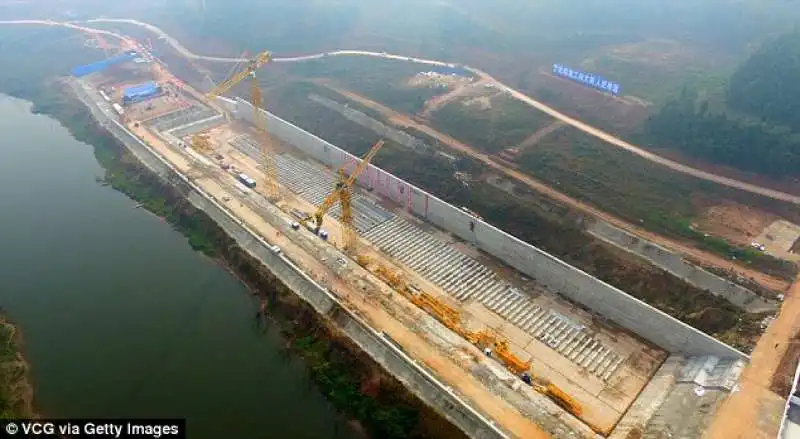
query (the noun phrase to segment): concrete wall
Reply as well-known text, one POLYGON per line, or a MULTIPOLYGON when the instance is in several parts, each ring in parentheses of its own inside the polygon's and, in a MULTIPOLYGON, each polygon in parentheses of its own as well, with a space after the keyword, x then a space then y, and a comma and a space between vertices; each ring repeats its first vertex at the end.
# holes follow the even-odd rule
POLYGON ((214 116, 204 119, 192 122, 185 125, 179 126, 168 131, 171 134, 177 138, 182 138, 186 136, 210 129, 225 123, 225 117, 219 114, 214 115, 214 116))
POLYGON ((750 290, 687 262, 678 255, 650 242, 635 237, 626 232, 603 221, 598 220, 588 223, 587 231, 598 238, 622 248, 648 260, 655 265, 697 287, 706 290, 715 295, 725 298, 734 305, 748 312, 767 312, 777 310, 778 304, 774 301, 765 299, 750 290))
MULTIPOLYGON (((469 215, 455 207, 370 164, 357 182, 361 186, 373 189, 382 195, 393 200, 415 214, 467 241, 534 279, 550 290, 583 305, 604 317, 671 352, 689 355, 712 355, 730 358, 746 358, 744 354, 609 285, 502 231, 469 215)), ((345 151, 265 111, 271 134, 293 145, 310 156, 335 169, 345 164, 352 166, 358 159, 345 151)), ((248 103, 238 98, 234 116, 253 121, 253 107, 248 103)))
POLYGON ((328 98, 314 94, 310 94, 309 99, 339 113, 348 119, 377 133, 385 138, 410 148, 422 148, 427 146, 424 142, 402 131, 388 126, 361 112, 348 107, 328 98))
POLYGON ((676 382, 676 377, 685 361, 684 357, 680 355, 670 355, 657 371, 625 414, 614 429, 608 439, 626 439, 630 436, 635 437, 635 431, 643 431, 660 406, 663 404, 676 382))
POLYGON ((164 180, 179 189, 194 206, 204 211, 232 237, 240 246, 267 266, 281 281, 312 306, 316 311, 334 322, 358 345, 419 398, 473 438, 478 439, 494 439, 507 438, 507 435, 410 358, 389 340, 347 309, 323 287, 318 284, 282 255, 277 255, 270 251, 267 243, 211 197, 196 186, 115 119, 113 115, 105 114, 94 105, 96 101, 74 80, 71 84, 76 94, 90 109, 97 120, 129 149, 140 161, 164 180))

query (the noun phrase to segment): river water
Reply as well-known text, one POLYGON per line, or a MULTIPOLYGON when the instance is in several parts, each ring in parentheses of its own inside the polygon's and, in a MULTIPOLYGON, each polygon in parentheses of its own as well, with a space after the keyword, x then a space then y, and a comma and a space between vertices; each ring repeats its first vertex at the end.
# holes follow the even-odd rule
POLYGON ((91 147, 72 138, 66 129, 48 117, 31 114, 28 102, 0 96, 0 305, 23 332, 25 354, 31 365, 37 410, 47 417, 187 417, 190 439, 307 438, 352 438, 356 435, 311 384, 304 366, 281 351, 282 340, 277 332, 258 325, 254 317, 257 307, 245 288, 227 272, 191 249, 184 238, 161 219, 139 208, 123 195, 94 181, 104 173, 94 158, 91 147))

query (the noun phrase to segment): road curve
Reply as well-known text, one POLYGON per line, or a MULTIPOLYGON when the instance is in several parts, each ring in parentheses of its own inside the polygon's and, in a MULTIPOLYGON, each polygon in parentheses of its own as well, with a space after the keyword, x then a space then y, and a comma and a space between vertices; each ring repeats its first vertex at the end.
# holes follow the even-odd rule
MULTIPOLYGON (((469 66, 459 65, 463 69, 467 70, 484 80, 496 83, 498 87, 514 98, 533 107, 586 133, 652 162, 684 174, 732 188, 790 203, 800 205, 800 196, 730 178, 694 168, 658 155, 620 139, 610 134, 564 114, 498 81, 486 72, 469 66)), ((88 19, 84 23, 124 23, 143 27, 163 39, 182 55, 190 59, 226 63, 239 63, 247 60, 241 58, 219 57, 200 55, 193 53, 171 36, 156 26, 133 19, 106 19, 88 19)), ((276 57, 271 61, 280 63, 291 62, 300 62, 318 59, 328 56, 370 56, 438 66, 455 66, 455 64, 445 62, 386 53, 357 50, 338 50, 328 52, 295 57, 276 57)), ((65 26, 88 32, 93 32, 121 38, 122 36, 112 32, 80 26, 73 23, 48 20, 13 20, 11 21, 0 21, 0 24, 40 24, 65 26)))
MULTIPOLYGON (((753 184, 694 168, 658 155, 618 138, 610 134, 564 114, 497 80, 487 73, 476 68, 461 65, 461 67, 481 78, 496 83, 497 87, 507 92, 514 98, 529 105, 586 133, 639 156, 645 159, 679 172, 722 185, 778 200, 800 205, 800 197, 777 190, 753 184)), ((452 66, 452 64, 440 61, 410 57, 387 53, 356 50, 338 50, 329 52, 298 57, 274 58, 273 62, 298 62, 322 58, 326 56, 339 56, 346 55, 379 57, 439 66, 452 66)), ((124 19, 96 19, 87 21, 87 23, 98 22, 125 23, 141 26, 162 37, 174 48, 183 55, 190 58, 221 62, 241 62, 241 59, 235 58, 208 57, 194 54, 161 29, 153 25, 136 20, 124 19)))

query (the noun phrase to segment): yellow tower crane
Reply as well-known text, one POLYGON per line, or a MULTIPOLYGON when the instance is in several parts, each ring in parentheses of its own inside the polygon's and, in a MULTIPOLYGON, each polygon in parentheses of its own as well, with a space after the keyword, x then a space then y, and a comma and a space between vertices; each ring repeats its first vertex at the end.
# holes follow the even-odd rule
POLYGON ((266 195, 273 201, 278 199, 279 195, 277 184, 277 172, 272 149, 267 135, 266 116, 260 110, 262 106, 262 99, 261 90, 256 75, 257 70, 273 58, 270 52, 265 51, 258 54, 254 58, 250 59, 245 69, 233 75, 228 79, 218 85, 204 96, 212 104, 216 98, 228 91, 240 82, 249 76, 251 80, 251 103, 254 108, 254 124, 257 130, 258 136, 257 140, 261 151, 262 168, 265 178, 265 187, 266 195))
POLYGON ((337 201, 341 204, 341 220, 345 251, 349 254, 354 254, 357 246, 357 236, 353 221, 353 216, 351 202, 352 195, 351 188, 355 181, 378 151, 385 144, 384 140, 379 140, 366 154, 353 172, 346 178, 343 168, 339 170, 340 181, 336 185, 334 189, 324 200, 318 207, 314 214, 306 217, 300 221, 305 226, 312 218, 315 222, 315 233, 319 233, 321 227, 323 222, 323 217, 337 201))

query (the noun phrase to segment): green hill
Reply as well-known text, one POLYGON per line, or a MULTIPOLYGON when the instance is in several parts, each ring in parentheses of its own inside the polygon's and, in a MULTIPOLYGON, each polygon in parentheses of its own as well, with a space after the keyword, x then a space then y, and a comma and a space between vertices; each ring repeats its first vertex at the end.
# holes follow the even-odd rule
POLYGON ((729 105, 733 108, 761 118, 774 124, 785 125, 796 131, 800 131, 800 30, 780 37, 773 42, 763 47, 747 60, 731 78, 728 96, 729 105))
POLYGON ((679 149, 689 154, 712 162, 725 164, 744 170, 779 178, 798 174, 800 169, 800 69, 800 32, 796 31, 779 37, 764 45, 745 61, 729 79, 724 96, 709 95, 703 91, 684 88, 683 93, 670 101, 654 116, 649 119, 645 127, 647 140, 654 146, 679 149))

